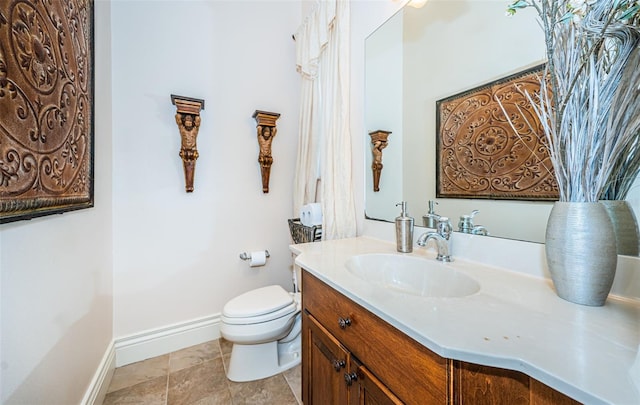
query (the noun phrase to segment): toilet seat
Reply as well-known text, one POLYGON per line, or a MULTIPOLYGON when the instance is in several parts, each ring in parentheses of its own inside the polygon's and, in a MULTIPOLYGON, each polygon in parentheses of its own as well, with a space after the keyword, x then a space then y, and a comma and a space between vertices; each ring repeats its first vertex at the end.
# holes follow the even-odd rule
POLYGON ((280 318, 288 316, 298 311, 298 306, 291 295, 279 285, 272 285, 265 287, 259 288, 240 295, 229 301, 224 307, 222 313, 222 319, 223 323, 238 325, 245 325, 268 322, 280 318))

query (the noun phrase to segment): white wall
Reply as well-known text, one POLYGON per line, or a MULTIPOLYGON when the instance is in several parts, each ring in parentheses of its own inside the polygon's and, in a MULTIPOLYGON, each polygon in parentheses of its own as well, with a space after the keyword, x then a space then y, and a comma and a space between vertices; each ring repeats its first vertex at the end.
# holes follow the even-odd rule
POLYGON ((1 308, 1 337, 0 356, 1 404, 73 404, 81 401, 112 338, 112 218, 111 189, 112 152, 111 145, 109 4, 98 0, 95 5, 99 17, 95 21, 95 75, 96 81, 95 118, 95 208, 1 225, 0 230, 1 308))
POLYGON ((292 217, 292 190, 297 142, 299 76, 295 69, 295 43, 291 37, 301 22, 301 3, 288 1, 115 1, 112 6, 113 47, 114 181, 114 337, 120 338, 182 322, 220 313, 225 302, 242 292, 272 283, 280 284, 290 291, 292 258, 287 246, 290 242, 287 219, 292 217), (199 158, 196 163, 194 193, 185 193, 182 162, 179 157, 180 137, 174 118, 176 111, 170 100, 171 94, 205 99, 198 141, 199 158), (278 133, 272 144, 273 162, 269 194, 262 193, 255 120, 251 117, 256 109, 282 113, 277 122, 278 133), (238 258, 241 252, 268 249, 272 256, 264 267, 252 268, 238 258))

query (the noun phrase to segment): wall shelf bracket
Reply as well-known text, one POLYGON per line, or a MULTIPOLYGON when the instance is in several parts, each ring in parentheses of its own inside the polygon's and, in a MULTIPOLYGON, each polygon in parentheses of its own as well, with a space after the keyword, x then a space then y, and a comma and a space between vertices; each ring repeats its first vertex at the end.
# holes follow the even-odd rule
POLYGON ((271 146, 273 139, 276 135, 277 131, 276 124, 276 120, 280 117, 279 113, 256 110, 252 117, 257 121, 257 137, 260 151, 258 160, 261 169, 262 185, 263 193, 269 193, 269 185, 270 171, 273 160, 271 150, 271 146))
POLYGON ((373 159, 372 163, 373 181, 373 191, 378 193, 381 173, 383 167, 382 160, 382 150, 388 146, 388 136, 393 132, 382 130, 377 130, 369 133, 371 139, 373 159))
POLYGON ((171 95, 171 101, 177 108, 175 119, 178 126, 181 138, 181 148, 179 154, 183 161, 186 192, 193 192, 194 188, 193 184, 194 180, 195 164, 199 155, 197 150, 196 141, 200 125, 200 111, 204 109, 205 100, 175 95, 171 95))

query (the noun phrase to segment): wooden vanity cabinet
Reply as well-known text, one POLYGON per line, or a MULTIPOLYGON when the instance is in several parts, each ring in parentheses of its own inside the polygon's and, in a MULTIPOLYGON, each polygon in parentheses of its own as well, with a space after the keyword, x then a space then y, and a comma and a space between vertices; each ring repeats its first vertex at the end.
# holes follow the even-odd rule
POLYGON ((579 403, 520 372, 478 365, 440 357, 367 310, 307 272, 303 270, 303 295, 302 391, 304 405, 337 405, 358 404, 362 405, 423 404, 524 405, 574 405, 579 403))
POLYGON ((313 381, 313 384, 303 384, 303 396, 305 404, 342 404, 379 405, 399 405, 403 403, 368 370, 359 362, 324 328, 312 317, 305 313, 302 320, 305 325, 303 333, 304 345, 304 357, 307 366, 303 371, 303 381, 313 381))
POLYGON ((344 375, 350 371, 351 358, 350 354, 342 345, 311 317, 303 312, 303 360, 306 364, 303 368, 303 381, 313 381, 313 384, 303 384, 303 403, 308 404, 347 404, 349 396, 349 387, 344 380, 344 375))
MULTIPOLYGON (((361 398, 369 398, 369 403, 392 404, 403 403, 426 404, 447 404, 447 360, 436 355, 387 323, 308 273, 303 271, 304 292, 302 296, 303 302, 303 401, 305 405, 352 404, 360 403, 361 398), (320 341, 327 347, 333 344, 346 352, 345 369, 338 373, 343 377, 341 384, 347 385, 343 375, 362 375, 363 385, 356 384, 361 378, 356 379, 348 393, 349 401, 319 401, 320 395, 316 390, 340 392, 332 383, 337 383, 338 378, 334 375, 329 382, 327 375, 332 363, 328 355, 320 355, 321 350, 314 348, 320 341), (376 398, 387 395, 389 401, 376 398)), ((323 353, 331 353, 326 348, 323 353)))

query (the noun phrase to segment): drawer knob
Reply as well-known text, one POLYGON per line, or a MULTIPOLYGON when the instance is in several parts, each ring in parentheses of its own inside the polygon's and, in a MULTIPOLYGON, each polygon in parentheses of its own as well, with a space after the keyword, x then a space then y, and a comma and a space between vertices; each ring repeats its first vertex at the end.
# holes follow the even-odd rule
POLYGON ((334 359, 332 362, 332 364, 336 372, 339 372, 342 367, 343 369, 346 365, 346 364, 344 360, 340 360, 334 359))
POLYGON ((344 376, 345 382, 347 386, 351 386, 355 380, 356 382, 358 378, 356 373, 354 372, 350 373, 345 373, 344 376))
POLYGON ((344 318, 340 317, 338 320, 339 327, 342 329, 344 329, 352 324, 350 318, 344 318))

